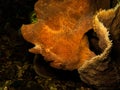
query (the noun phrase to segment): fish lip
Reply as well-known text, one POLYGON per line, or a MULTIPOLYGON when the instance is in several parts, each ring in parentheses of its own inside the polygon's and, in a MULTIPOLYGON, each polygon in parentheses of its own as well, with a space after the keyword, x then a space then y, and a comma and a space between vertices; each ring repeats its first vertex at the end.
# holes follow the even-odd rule
POLYGON ((54 68, 61 69, 65 69, 66 65, 65 65, 60 62, 56 62, 55 60, 51 60, 47 62, 49 63, 49 65, 54 68))

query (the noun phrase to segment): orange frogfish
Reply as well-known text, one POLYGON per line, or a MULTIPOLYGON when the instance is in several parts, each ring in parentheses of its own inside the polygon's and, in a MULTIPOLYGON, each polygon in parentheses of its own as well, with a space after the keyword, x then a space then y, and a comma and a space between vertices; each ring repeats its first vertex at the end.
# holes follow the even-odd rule
MULTIPOLYGON (((43 55, 46 61, 49 62, 50 62, 50 66, 51 66, 58 69, 68 70, 72 70, 77 69, 84 64, 85 61, 88 60, 96 55, 93 51, 90 50, 89 45, 88 37, 87 37, 86 33, 93 28, 92 20, 95 13, 100 7, 99 5, 99 8, 96 4, 98 0, 38 0, 36 4, 35 5, 35 10, 37 17, 38 21, 35 23, 27 25, 22 25, 21 30, 24 39, 31 43, 35 45, 33 48, 29 49, 29 52, 36 53, 34 54, 39 54, 43 55)), ((107 1, 109 0, 105 0, 107 1)))

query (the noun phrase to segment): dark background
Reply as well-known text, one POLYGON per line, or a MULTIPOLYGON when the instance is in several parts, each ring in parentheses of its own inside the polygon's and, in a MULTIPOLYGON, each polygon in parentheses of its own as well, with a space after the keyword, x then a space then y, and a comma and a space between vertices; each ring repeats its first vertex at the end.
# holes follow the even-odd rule
MULTIPOLYGON (((29 53, 28 50, 32 45, 24 40, 22 36, 21 35, 20 29, 23 23, 24 24, 28 24, 32 22, 31 17, 33 13, 34 9, 34 5, 37 0, 0 0, 0 90, 4 89, 5 90, 22 90, 20 89, 27 90, 79 90, 81 87, 81 90, 84 90, 84 88, 88 88, 88 87, 92 90, 92 86, 88 86, 82 82, 79 79, 76 72, 68 72, 60 71, 61 75, 57 76, 56 72, 54 75, 56 75, 57 78, 51 78, 53 77, 46 78, 37 75, 34 70, 33 67, 34 54, 29 53), (74 74, 72 75, 70 77, 70 74, 74 74)), ((116 0, 111 0, 111 7, 115 6, 116 0)), ((42 58, 44 57, 40 56, 41 59, 44 59, 42 58)))

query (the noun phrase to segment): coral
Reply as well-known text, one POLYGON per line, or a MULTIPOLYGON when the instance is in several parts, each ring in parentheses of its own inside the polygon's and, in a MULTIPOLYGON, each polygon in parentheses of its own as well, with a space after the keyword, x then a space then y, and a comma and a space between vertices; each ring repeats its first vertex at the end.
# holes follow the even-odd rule
POLYGON ((102 10, 97 13, 94 17, 93 22, 93 26, 94 30, 99 38, 99 45, 103 50, 103 52, 98 55, 97 55, 84 63, 78 70, 79 73, 82 80, 87 83, 91 85, 97 86, 100 90, 106 90, 110 89, 113 90, 119 87, 119 85, 120 79, 119 81, 120 75, 119 71, 120 65, 118 64, 120 57, 118 55, 120 52, 120 43, 119 45, 120 40, 119 37, 120 33, 120 29, 116 26, 119 26, 120 24, 120 19, 118 19, 120 14, 120 5, 115 6, 117 7, 107 10, 102 10), (111 41, 110 39, 111 37, 111 41))

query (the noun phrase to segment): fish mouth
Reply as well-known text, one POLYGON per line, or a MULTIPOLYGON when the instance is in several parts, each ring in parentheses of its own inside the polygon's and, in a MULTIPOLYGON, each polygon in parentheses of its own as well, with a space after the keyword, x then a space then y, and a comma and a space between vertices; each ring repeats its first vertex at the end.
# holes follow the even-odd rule
POLYGON ((63 69, 64 70, 65 69, 65 65, 62 63, 54 60, 50 60, 49 62, 48 60, 49 65, 54 68, 59 69, 63 69))

